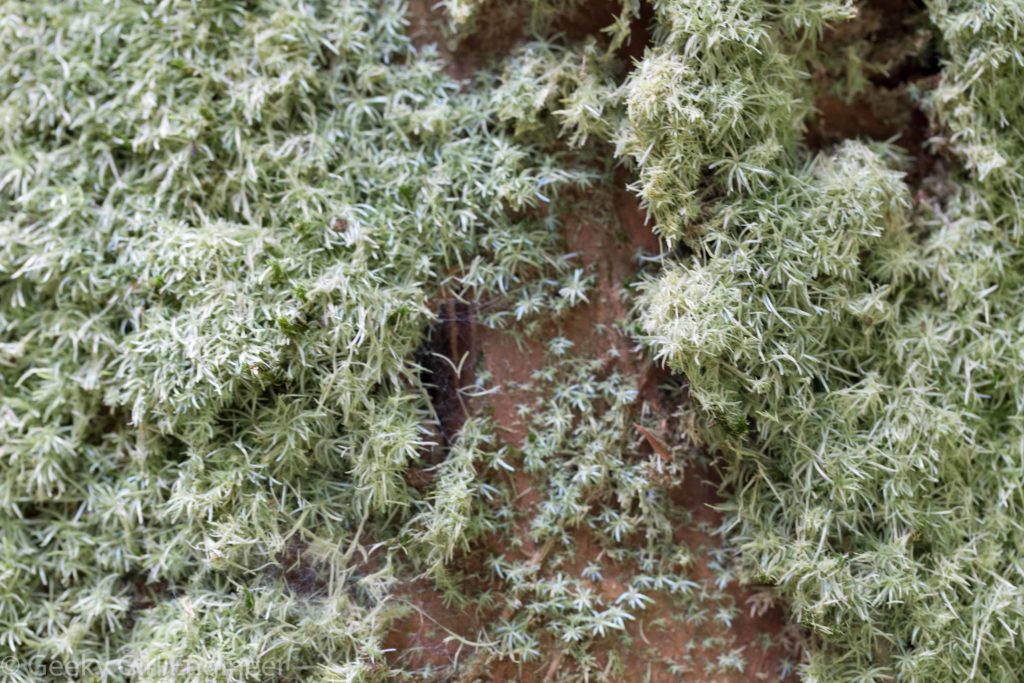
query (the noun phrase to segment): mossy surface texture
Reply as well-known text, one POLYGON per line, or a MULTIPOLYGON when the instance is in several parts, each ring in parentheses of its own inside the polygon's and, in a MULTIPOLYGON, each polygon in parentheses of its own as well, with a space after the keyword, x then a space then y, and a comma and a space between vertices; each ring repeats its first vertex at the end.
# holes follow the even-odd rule
MULTIPOLYGON (((406 5, 372 0, 218 0, 3 2, 0 14, 0 646, 11 680, 96 680, 423 680, 483 676, 483 662, 554 660, 547 680, 625 680, 599 652, 660 594, 675 596, 678 619, 700 619, 704 604, 727 626, 736 607, 720 588, 694 590, 685 543, 672 531, 690 522, 666 492, 680 481, 690 438, 721 456, 723 569, 775 587, 806 636, 797 672, 805 681, 1017 681, 1024 664, 1024 5, 1014 0, 928 0, 905 20, 928 45, 928 86, 905 89, 928 134, 921 146, 857 136, 826 146, 805 141, 817 97, 813 72, 841 69, 831 95, 851 99, 879 72, 896 73, 861 44, 841 52, 828 37, 859 20, 865 7, 841 0, 674 0, 606 6, 607 26, 582 35, 564 29, 578 2, 517 2, 522 38, 460 81, 445 70, 452 51, 412 42, 406 5), (529 436, 510 446, 487 411, 469 411, 454 423, 437 414, 433 340, 450 311, 473 309, 475 325, 532 333, 586 301, 595 279, 565 244, 564 220, 581 210, 580 193, 609 188, 626 176, 664 247, 629 294, 632 316, 621 321, 651 356, 685 379, 699 413, 658 440, 641 424, 651 416, 634 380, 558 337, 546 340, 547 369, 521 387, 529 436), (461 650, 444 671, 412 664, 383 645, 390 626, 411 608, 402 585, 423 580, 483 625, 449 637, 461 650), (574 577, 567 552, 583 530, 597 539, 625 587, 617 599, 591 593, 596 564, 574 577), (522 512, 510 472, 530 477, 541 497, 529 514, 522 512), (655 447, 650 460, 633 457, 639 432, 655 447), (524 533, 544 551, 519 553, 524 533)), ((437 9, 449 47, 508 18, 506 5, 455 0, 437 9)), ((680 679, 711 680, 745 670, 739 654, 680 679)), ((499 392, 480 371, 460 397, 499 392)))

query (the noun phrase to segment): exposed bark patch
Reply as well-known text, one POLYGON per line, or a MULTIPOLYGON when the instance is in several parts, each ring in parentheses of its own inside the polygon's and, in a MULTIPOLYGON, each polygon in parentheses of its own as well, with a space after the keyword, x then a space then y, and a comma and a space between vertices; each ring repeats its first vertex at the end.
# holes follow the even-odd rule
POLYGON ((936 33, 930 24, 922 3, 915 0, 871 0, 858 4, 858 18, 831 28, 822 42, 812 75, 817 94, 815 102, 817 113, 808 126, 806 140, 812 148, 819 149, 853 138, 892 140, 906 150, 911 159, 907 182, 917 188, 941 160, 928 143, 938 132, 936 124, 922 106, 922 97, 937 85, 941 68, 936 33))
POLYGON ((460 391, 472 382, 475 353, 475 314, 472 304, 455 298, 447 298, 438 305, 436 322, 432 326, 423 344, 415 355, 417 363, 421 368, 421 377, 428 390, 437 420, 438 436, 442 453, 447 452, 466 419, 466 408, 460 391))
POLYGON ((326 573, 321 570, 313 559, 308 556, 306 544, 298 541, 292 541, 274 558, 276 562, 268 567, 268 575, 274 578, 282 578, 295 595, 306 597, 313 597, 324 594, 327 590, 329 583, 326 573))
MULTIPOLYGON (((445 62, 448 74, 459 80, 468 80, 481 68, 511 53, 515 47, 531 37, 530 3, 504 0, 491 0, 478 10, 478 18, 470 30, 455 38, 448 29, 443 9, 435 0, 409 0, 410 34, 416 47, 434 44, 445 62)), ((591 37, 607 44, 607 37, 601 30, 612 23, 621 10, 620 0, 596 0, 569 7, 553 19, 544 32, 565 42, 577 42, 591 37)), ((640 58, 651 39, 650 27, 653 16, 653 6, 644 0, 640 5, 639 16, 631 22, 629 39, 618 51, 618 55, 627 62, 640 58)))
MULTIPOLYGON (((596 279, 588 301, 526 336, 521 325, 502 332, 475 324, 474 310, 462 303, 440 302, 437 321, 420 357, 438 419, 440 449, 429 456, 428 462, 440 462, 469 412, 490 413, 507 445, 520 446, 529 434, 529 419, 521 409, 533 399, 522 387, 546 364, 545 344, 556 335, 571 340, 573 355, 608 359, 608 368, 636 378, 641 404, 648 411, 646 424, 660 424, 660 428, 635 433, 636 457, 650 458, 673 435, 677 396, 661 391, 669 375, 654 365, 630 335, 626 324, 631 316, 628 288, 639 272, 638 253, 657 254, 662 248, 635 196, 626 189, 627 175, 621 171, 612 182, 587 191, 576 214, 565 217, 565 246, 596 279), (463 373, 474 366, 490 375, 489 386, 500 388, 498 392, 468 399, 457 391, 473 379, 452 369, 467 352, 463 373)), ((748 668, 731 678, 714 675, 714 680, 749 681, 760 675, 777 680, 781 663, 799 637, 765 587, 745 588, 734 582, 727 590, 741 609, 730 626, 710 621, 699 625, 678 619, 668 595, 651 594, 656 600, 626 631, 634 646, 626 646, 617 633, 597 655, 603 663, 613 651, 625 667, 622 680, 679 681, 670 661, 697 651, 685 680, 711 680, 703 667, 728 654, 720 648, 726 634, 743 649, 748 668), (767 634, 776 645, 761 646, 767 634)), ((473 641, 480 627, 512 613, 483 613, 447 604, 440 590, 421 580, 399 594, 418 608, 394 624, 385 642, 393 662, 436 673, 434 680, 473 681, 553 681, 574 671, 561 643, 543 638, 541 660, 524 664, 490 660, 482 651, 460 645, 449 637, 452 632, 473 641)), ((600 564, 604 577, 591 588, 610 602, 622 595, 635 568, 611 562, 590 532, 581 528, 572 531, 573 553, 568 565, 548 566, 552 543, 534 543, 529 524, 544 496, 542 485, 520 469, 506 476, 518 508, 517 549, 510 549, 508 538, 486 537, 451 565, 486 583, 472 588, 500 593, 503 585, 481 569, 487 556, 500 553, 536 564, 544 575, 558 570, 580 578, 586 565, 600 564)), ((487 13, 489 27, 455 46, 445 44, 431 0, 411 1, 420 42, 437 42, 453 76, 467 79, 484 63, 510 51, 525 35, 524 14, 499 21, 487 13)), ((708 579, 720 539, 709 531, 721 523, 711 506, 718 502, 717 487, 708 472, 694 469, 671 495, 682 514, 704 524, 698 529, 680 529, 677 535, 694 549, 694 580, 708 579)), ((568 41, 580 40, 609 24, 618 2, 605 1, 583 4, 554 25, 568 41)), ((629 43, 621 50, 624 58, 639 58, 649 41, 651 5, 645 2, 629 43)))
POLYGON ((418 580, 399 589, 399 596, 409 607, 409 612, 394 622, 383 642, 384 648, 389 651, 389 657, 394 664, 419 670, 422 680, 433 681, 455 681, 452 671, 472 657, 473 649, 448 638, 453 632, 472 639, 480 625, 473 612, 446 604, 443 595, 426 581, 418 580))
MULTIPOLYGON (((466 410, 490 412, 508 445, 519 446, 528 435, 529 423, 520 408, 533 400, 530 394, 518 388, 546 365, 545 342, 556 335, 573 341, 573 354, 607 359, 607 369, 635 377, 648 428, 635 432, 636 457, 648 459, 667 443, 678 444, 678 391, 668 395, 661 387, 670 377, 649 361, 621 325, 629 316, 627 289, 639 272, 638 253, 656 253, 659 245, 634 196, 624 189, 624 175, 612 185, 593 189, 580 201, 581 211, 566 218, 566 246, 597 278, 588 303, 575 307, 568 315, 548 321, 537 333, 523 337, 513 330, 499 331, 477 327, 474 340, 480 369, 488 371, 495 393, 466 400, 466 410)), ((686 659, 691 667, 685 680, 712 680, 706 671, 729 652, 721 645, 729 640, 742 649, 747 667, 733 676, 715 674, 713 680, 744 682, 761 673, 776 681, 784 658, 794 659, 801 632, 790 624, 767 586, 745 587, 734 581, 726 590, 739 610, 730 624, 719 623, 711 616, 701 624, 679 619, 671 596, 651 593, 656 602, 638 615, 625 631, 633 646, 624 645, 620 634, 611 635, 594 653, 602 663, 613 652, 625 668, 622 680, 679 681, 671 662, 686 659)), ((483 653, 449 639, 449 630, 475 640, 479 626, 512 616, 511 610, 482 615, 445 605, 440 591, 421 581, 405 597, 421 609, 396 622, 386 642, 403 665, 434 667, 440 681, 555 681, 575 670, 572 658, 559 654, 565 647, 549 638, 541 639, 542 658, 521 665, 490 659, 483 653)), ((560 547, 532 541, 530 522, 544 496, 544 485, 519 469, 508 477, 521 518, 517 550, 509 547, 507 538, 486 537, 467 554, 456 558, 453 567, 479 577, 488 577, 482 562, 493 553, 534 563, 545 577, 560 572, 579 579, 587 565, 599 565, 604 578, 590 582, 592 590, 611 604, 625 591, 635 567, 610 561, 598 540, 585 527, 572 530, 572 552, 567 564, 560 547), (559 551, 559 565, 549 567, 553 550, 559 551)), ((669 491, 672 499, 693 523, 679 529, 676 538, 693 549, 694 561, 689 573, 696 582, 713 580, 712 563, 722 540, 712 532, 722 521, 712 507, 718 501, 716 481, 710 469, 688 469, 683 485, 669 491)), ((500 581, 489 579, 474 589, 501 593, 504 589, 500 581)), ((451 337, 438 332, 434 343, 443 346, 451 337)))
MULTIPOLYGON (((590 0, 568 10, 554 21, 553 33, 564 35, 569 41, 574 42, 590 37, 605 39, 602 30, 613 23, 622 11, 622 0, 590 0)), ((638 60, 643 54, 644 50, 651 40, 651 25, 654 13, 653 6, 650 2, 642 1, 640 5, 639 16, 633 19, 630 26, 630 35, 627 41, 619 50, 619 57, 638 60)))

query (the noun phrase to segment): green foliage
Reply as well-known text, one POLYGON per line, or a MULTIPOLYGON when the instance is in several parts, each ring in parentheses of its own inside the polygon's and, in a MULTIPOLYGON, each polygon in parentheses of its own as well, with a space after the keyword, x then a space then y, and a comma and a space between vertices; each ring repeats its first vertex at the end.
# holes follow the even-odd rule
POLYGON ((540 135, 544 136, 561 135, 572 146, 583 146, 589 141, 606 141, 612 137, 620 124, 621 116, 614 76, 618 65, 614 55, 600 48, 593 40, 572 48, 541 41, 533 41, 522 46, 504 61, 500 79, 492 94, 492 99, 500 120, 514 124, 517 136, 540 135))
MULTIPOLYGON (((701 244, 707 255, 687 266, 676 264, 649 287, 645 300, 645 327, 658 353, 678 365, 691 382, 693 394, 740 437, 747 432, 747 419, 771 409, 771 420, 757 422, 762 430, 792 431, 801 425, 834 420, 834 415, 806 416, 805 409, 812 396, 849 385, 853 370, 877 353, 878 336, 892 324, 891 289, 912 274, 913 263, 902 253, 910 244, 905 223, 910 200, 901 174, 888 168, 885 157, 860 143, 846 143, 832 155, 818 156, 809 166, 791 173, 778 170, 759 192, 721 204, 717 213, 706 221, 701 244), (783 399, 793 407, 787 412, 777 412, 773 405, 783 399)), ((847 397, 851 412, 878 404, 869 394, 876 388, 870 380, 860 394, 847 397)), ((840 458, 844 466, 855 466, 850 458, 840 458)))
MULTIPOLYGON (((950 53, 942 84, 928 99, 970 174, 932 183, 944 193, 912 203, 893 148, 849 142, 804 162, 779 160, 753 182, 730 183, 726 195, 702 206, 691 262, 677 262, 644 288, 641 310, 644 331, 658 354, 690 379, 693 393, 714 418, 717 443, 731 453, 733 537, 754 577, 779 584, 796 616, 821 638, 802 671, 807 680, 1016 681, 1021 668, 1019 635, 1024 625, 1024 594, 1021 590, 1024 438, 1020 417, 1024 371, 1021 359, 1022 231, 1019 129, 1024 123, 1019 87, 1024 69, 1020 39, 1024 17, 1012 3, 934 3, 928 7, 950 53)), ((760 148, 751 139, 743 153, 760 148)))
POLYGON ((1024 143, 1017 132, 1024 113, 1024 107, 1016 87, 1024 69, 1024 49, 1021 42, 1021 31, 1024 26, 1024 8, 1013 2, 996 2, 935 0, 929 3, 930 14, 941 34, 947 53, 943 82, 934 95, 935 105, 951 134, 949 142, 975 177, 992 187, 1009 192, 1019 186, 1021 165, 1024 161, 1024 143), (1012 185, 999 187, 991 175, 1012 185))
MULTIPOLYGON (((379 663, 379 638, 393 611, 387 592, 401 529, 421 505, 403 475, 430 441, 430 408, 415 359, 440 292, 469 292, 503 302, 489 323, 571 304, 581 282, 563 257, 549 204, 561 186, 586 177, 561 159, 494 132, 490 97, 447 78, 432 51, 415 52, 406 37, 401 4, 370 2, 82 2, 4 2, 0 16, 0 124, 4 141, 0 162, 0 435, 2 537, 0 623, 5 648, 22 658, 79 665, 121 657, 144 670, 172 660, 184 665, 176 674, 152 673, 152 680, 212 680, 190 666, 224 666, 218 680, 251 680, 256 667, 281 664, 280 675, 306 679, 322 667, 379 663), (332 581, 297 580, 321 566, 332 581)), ((466 434, 442 473, 427 557, 441 563, 461 543, 462 531, 443 521, 464 512, 476 443, 466 434)), ((109 674, 113 679, 132 678, 131 668, 109 674)))
MULTIPOLYGON (((547 39, 560 22, 563 26, 567 18, 580 17, 592 18, 595 11, 593 4, 582 0, 473 0, 440 0, 437 7, 443 7, 451 37, 457 40, 463 36, 513 27, 547 39)), ((614 12, 609 25, 601 28, 602 33, 609 39, 609 49, 614 50, 629 40, 632 21, 640 16, 640 0, 618 0, 596 9, 597 13, 614 12)))
MULTIPOLYGON (((704 635, 703 641, 691 643, 681 656, 663 663, 684 674, 695 674, 703 661, 705 677, 743 670, 746 660, 736 635, 727 629, 740 608, 726 587, 733 581, 731 550, 713 544, 689 544, 678 537, 678 530, 693 526, 687 510, 675 504, 669 492, 702 468, 698 452, 681 430, 675 431, 671 453, 643 449, 644 438, 635 425, 655 418, 637 393, 637 377, 612 371, 614 356, 590 359, 575 358, 566 339, 555 338, 546 365, 525 385, 506 387, 531 396, 520 408, 530 427, 525 442, 508 457, 526 473, 543 497, 525 510, 507 504, 497 516, 514 546, 488 559, 488 568, 502 589, 488 599, 501 615, 483 634, 494 646, 477 656, 502 658, 529 664, 543 662, 543 643, 552 639, 571 666, 559 670, 560 680, 625 680, 609 642, 612 636, 635 648, 627 627, 657 603, 704 635), (712 555, 704 573, 691 572, 695 555, 712 555), (528 523, 529 545, 513 532, 519 525, 528 523), (728 651, 733 655, 716 660, 707 653, 728 651), (580 569, 582 557, 592 558, 580 569)), ((514 483, 500 486, 510 503, 527 492, 517 490, 514 483)), ((647 624, 651 636, 668 625, 656 619, 647 624)), ((709 540, 717 540, 708 529, 700 529, 709 540)), ((776 644, 768 633, 764 647, 776 644)))
POLYGON ((429 505, 410 525, 414 543, 422 546, 422 552, 433 573, 444 576, 446 564, 451 561, 456 551, 468 549, 470 541, 495 528, 495 522, 489 519, 485 506, 498 496, 499 491, 478 474, 478 461, 487 458, 491 470, 500 472, 514 469, 505 461, 508 448, 496 446, 494 435, 494 425, 480 417, 469 418, 460 430, 458 439, 434 472, 435 482, 429 505))
POLYGON ((810 107, 799 49, 800 41, 819 36, 827 22, 852 17, 852 4, 844 0, 816 0, 809 2, 724 1, 710 0, 703 2, 667 2, 656 5, 655 43, 624 84, 628 124, 622 128, 617 140, 619 153, 635 161, 640 173, 635 187, 656 221, 656 229, 671 246, 683 237, 686 227, 701 216, 703 198, 720 191, 747 190, 761 186, 776 165, 791 157, 810 107))
MULTIPOLYGON (((480 322, 494 326, 560 313, 586 298, 591 275, 571 264, 558 235, 559 189, 594 180, 581 159, 615 149, 669 248, 663 271, 642 287, 637 307, 643 334, 657 356, 684 375, 708 418, 704 435, 727 455, 729 531, 749 576, 777 585, 817 640, 801 670, 808 680, 1011 681, 1022 668, 1024 516, 1024 312, 1024 138, 1024 11, 1017 2, 930 0, 926 7, 944 64, 937 89, 914 94, 936 122, 931 148, 959 166, 907 186, 907 158, 891 143, 849 141, 811 154, 800 137, 814 104, 807 74, 826 26, 855 16, 850 0, 655 2, 651 43, 635 65, 622 57, 640 4, 621 2, 602 33, 575 41, 551 33, 558 17, 585 10, 579 2, 534 0, 513 5, 530 37, 496 67, 463 84, 448 78, 434 48, 412 48, 400 2, 267 0, 6 2, 0 3, 0 646, 23 663, 13 680, 55 680, 55 663, 103 680, 375 680, 423 672, 387 670, 381 638, 403 608, 398 582, 429 575, 452 602, 490 617, 471 659, 536 660, 545 641, 561 643, 579 675, 614 680, 621 662, 594 654, 611 634, 629 642, 628 626, 658 595, 690 623, 732 621, 730 549, 715 558, 711 583, 690 580, 691 551, 673 533, 689 522, 665 493, 682 476, 679 462, 639 457, 634 422, 646 419, 632 379, 573 356, 567 342, 553 339, 551 365, 527 387, 530 435, 520 450, 500 446, 488 416, 471 415, 434 466, 422 462, 437 434, 419 357, 442 298, 486 298, 480 322), (483 576, 459 565, 468 549, 497 538, 483 576), (522 510, 513 469, 539 486, 536 508, 522 510), (603 554, 575 568, 580 535, 595 539, 603 554), (609 571, 623 580, 616 597, 596 589, 609 571), (462 588, 489 582, 504 589, 471 597, 462 588), (430 473, 425 487, 410 485, 411 466, 430 473)), ((466 32, 505 15, 488 2, 446 1, 451 27, 466 32)), ((743 670, 743 658, 726 637, 707 675, 743 670)), ((870 66, 854 63, 840 86, 855 94, 870 66)), ((692 673, 690 661, 668 663, 681 677, 692 673)))

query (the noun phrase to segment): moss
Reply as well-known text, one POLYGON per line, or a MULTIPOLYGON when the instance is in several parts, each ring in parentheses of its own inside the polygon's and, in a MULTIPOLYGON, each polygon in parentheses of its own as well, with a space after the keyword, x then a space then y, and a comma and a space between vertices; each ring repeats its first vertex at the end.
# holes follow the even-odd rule
POLYGON ((1019 11, 984 3, 931 3, 928 8, 949 52, 940 87, 926 99, 964 169, 946 180, 944 196, 911 195, 899 172, 905 165, 891 147, 847 143, 817 156, 778 157, 756 183, 734 184, 724 196, 703 205, 691 260, 675 263, 647 286, 640 305, 643 328, 655 351, 690 379, 695 395, 716 420, 719 444, 734 455, 729 472, 735 535, 751 576, 778 584, 797 617, 821 639, 802 669, 807 680, 1015 680, 1020 663, 1014 635, 1024 626, 1020 589, 1020 445, 1024 440, 1018 418, 1024 367, 1018 359, 1021 225, 1018 140, 1011 132, 1022 119, 1016 84, 1021 77, 1019 11))
MULTIPOLYGON (((706 416, 703 437, 725 453, 728 530, 748 577, 776 584, 816 639, 800 669, 807 680, 1015 680, 1020 669, 1022 513, 1022 212, 1024 15, 1015 3, 933 0, 925 6, 943 61, 939 86, 914 96, 933 121, 931 174, 910 187, 898 141, 852 141, 812 152, 802 139, 815 94, 807 71, 832 57, 817 45, 828 26, 854 17, 856 5, 839 0, 655 2, 650 46, 633 64, 622 52, 642 9, 631 1, 611 7, 607 30, 581 39, 556 32, 572 2, 523 2, 530 39, 466 83, 448 78, 434 48, 413 48, 398 2, 7 2, 0 4, 0 520, 0 630, 24 680, 44 679, 29 664, 76 666, 103 680, 248 680, 271 676, 331 681, 426 675, 385 665, 382 636, 401 610, 397 581, 428 574, 451 601, 500 616, 473 641, 474 661, 539 658, 544 638, 565 643, 574 671, 615 676, 616 658, 598 661, 594 649, 643 610, 653 591, 677 592, 685 619, 702 618, 685 574, 663 474, 633 458, 637 401, 627 381, 553 340, 546 397, 532 406, 531 437, 520 451, 500 447, 487 415, 473 415, 445 440, 444 458, 428 463, 438 423, 418 360, 441 299, 496 301, 481 321, 493 326, 561 315, 586 298, 593 275, 566 256, 559 229, 564 188, 610 178, 595 171, 611 156, 625 164, 666 245, 665 257, 637 297, 638 330, 655 355, 686 377, 706 416), (504 472, 514 467, 542 482, 542 502, 526 524, 545 557, 496 551, 486 568, 508 593, 469 599, 464 588, 482 577, 459 562, 488 535, 515 546, 519 519, 504 472), (629 581, 620 601, 590 593, 602 566, 568 575, 574 533, 593 534, 629 581), (412 466, 431 470, 426 486, 409 484, 412 466)), ((858 44, 833 96, 853 98, 873 68, 858 44)), ((446 2, 455 31, 489 20, 486 2, 446 2)), ((720 616, 727 625, 736 608, 710 589, 720 616)), ((719 671, 743 667, 730 655, 719 671)))
MULTIPOLYGON (((491 323, 568 305, 560 291, 580 280, 565 261, 550 207, 565 184, 585 182, 586 174, 555 154, 492 130, 496 115, 488 95, 448 79, 433 51, 411 47, 400 3, 110 3, 85 1, 72 3, 4 3, 0 47, 2 218, 0 236, 0 417, 4 592, 0 605, 6 647, 24 659, 85 664, 124 656, 131 665, 111 677, 162 680, 211 679, 189 667, 217 666, 217 680, 251 680, 260 666, 280 666, 280 675, 306 679, 348 660, 354 671, 381 664, 380 638, 394 612, 388 590, 402 529, 427 502, 406 484, 405 471, 427 448, 431 410, 414 360, 442 291, 508 300, 491 323), (325 563, 333 580, 314 598, 298 594, 279 565, 299 547, 302 562, 325 563), (150 608, 138 604, 139 585, 159 586, 150 608), (370 543, 376 546, 372 567, 355 561, 370 543), (167 675, 160 663, 183 665, 167 675)), ((441 563, 465 534, 436 524, 425 557, 441 563)), ((449 515, 461 513, 452 488, 428 497, 449 515)), ((462 481, 464 471, 441 476, 446 488, 462 481)))

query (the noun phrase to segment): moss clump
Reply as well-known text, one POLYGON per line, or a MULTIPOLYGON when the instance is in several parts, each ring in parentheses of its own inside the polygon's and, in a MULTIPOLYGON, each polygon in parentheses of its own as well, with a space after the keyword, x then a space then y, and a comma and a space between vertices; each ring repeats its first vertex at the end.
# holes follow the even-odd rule
POLYGON ((818 38, 827 22, 849 18, 853 14, 850 2, 825 0, 793 3, 752 0, 741 2, 671 2, 658 4, 653 45, 623 86, 627 118, 618 139, 619 152, 635 161, 640 172, 636 187, 656 221, 657 229, 670 245, 681 239, 686 228, 701 217, 703 203, 713 191, 747 190, 760 184, 777 166, 793 159, 805 117, 811 112, 799 42, 818 38))
MULTIPOLYGON (((381 669, 379 639, 394 610, 386 598, 400 531, 423 503, 402 476, 429 440, 430 406, 414 359, 440 294, 472 293, 503 301, 490 323, 569 303, 558 291, 576 291, 579 281, 564 258, 548 207, 561 186, 585 176, 555 156, 491 130, 495 114, 487 96, 447 78, 433 51, 412 49, 399 2, 108 3, 85 0, 71 3, 4 2, 0 11, 0 179, 0 521, 3 531, 0 612, 5 647, 23 659, 80 666, 122 661, 112 678, 249 681, 263 665, 291 678, 335 680, 381 669), (320 566, 331 581, 293 581, 320 566)), ((444 559, 461 533, 447 528, 427 557, 444 559)))
MULTIPOLYGON (((690 379, 694 394, 718 421, 715 432, 732 459, 734 536, 753 575, 780 585, 797 617, 821 638, 802 671, 808 680, 1016 680, 1021 664, 1018 635, 1024 626, 1022 505, 1024 365, 1019 354, 1024 263, 1019 258, 1024 217, 1020 203, 1022 146, 1014 131, 1024 125, 1024 110, 1017 92, 1024 73, 1020 39, 1024 14, 1006 4, 935 2, 927 6, 949 52, 940 87, 925 99, 947 133, 945 142, 965 165, 939 185, 942 195, 918 194, 916 203, 899 172, 904 165, 891 147, 849 143, 817 156, 778 157, 753 183, 734 184, 724 196, 702 205, 692 260, 676 262, 646 287, 642 303, 643 327, 656 352, 690 379)), ((740 153, 759 149, 751 138, 740 153)))

